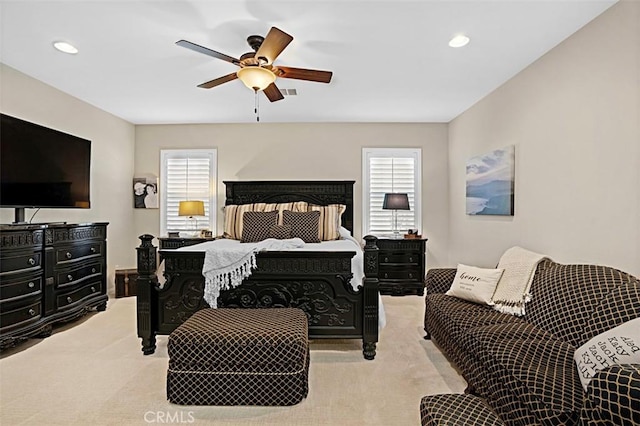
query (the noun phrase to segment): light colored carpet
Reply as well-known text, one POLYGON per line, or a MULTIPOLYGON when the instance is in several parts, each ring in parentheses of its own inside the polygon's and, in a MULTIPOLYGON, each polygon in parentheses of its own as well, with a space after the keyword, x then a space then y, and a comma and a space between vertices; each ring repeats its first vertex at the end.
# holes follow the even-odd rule
POLYGON ((372 361, 363 360, 360 340, 311 341, 310 388, 308 397, 299 404, 291 407, 240 407, 182 406, 171 404, 166 400, 167 336, 158 336, 158 348, 153 355, 143 357, 136 333, 135 298, 110 299, 106 312, 90 314, 77 321, 54 329, 54 334, 47 339, 32 339, 16 347, 3 351, 0 360, 0 422, 3 426, 18 425, 133 425, 178 423, 197 424, 256 425, 420 425, 419 405, 422 395, 462 392, 466 385, 464 381, 432 342, 423 340, 424 299, 416 296, 395 297, 383 296, 387 317, 387 326, 381 332, 376 359, 372 361))

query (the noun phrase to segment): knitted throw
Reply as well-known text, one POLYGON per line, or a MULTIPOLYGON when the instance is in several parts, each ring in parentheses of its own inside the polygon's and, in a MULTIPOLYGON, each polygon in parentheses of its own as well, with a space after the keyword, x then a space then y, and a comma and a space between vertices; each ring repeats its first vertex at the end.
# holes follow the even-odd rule
POLYGON ((538 264, 548 257, 516 246, 507 250, 502 256, 497 267, 499 269, 504 269, 503 274, 499 281, 493 296, 492 300, 494 304, 493 308, 501 312, 521 316, 525 314, 525 303, 531 300, 531 296, 529 290, 538 264))

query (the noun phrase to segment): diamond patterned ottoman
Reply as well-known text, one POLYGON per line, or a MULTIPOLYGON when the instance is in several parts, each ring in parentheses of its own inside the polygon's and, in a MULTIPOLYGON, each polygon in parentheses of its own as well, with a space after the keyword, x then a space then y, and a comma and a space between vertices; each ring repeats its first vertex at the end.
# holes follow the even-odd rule
POLYGON ((225 308, 215 309, 208 308, 196 312, 170 334, 168 343, 169 365, 167 376, 167 397, 170 402, 183 405, 256 405, 283 406, 297 404, 307 396, 309 360, 308 329, 306 313, 296 308, 273 308, 257 309, 225 308))
POLYGON ((426 396, 422 398, 420 406, 421 422, 422 426, 490 426, 502 426, 505 424, 487 404, 484 400, 476 396, 468 394, 441 394, 439 395, 426 396))

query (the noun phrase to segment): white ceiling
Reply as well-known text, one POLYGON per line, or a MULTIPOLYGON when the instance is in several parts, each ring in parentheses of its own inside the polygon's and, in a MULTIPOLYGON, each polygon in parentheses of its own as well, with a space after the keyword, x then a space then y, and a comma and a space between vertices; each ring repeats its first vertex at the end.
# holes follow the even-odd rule
POLYGON ((387 1, 330 1, 316 0, 274 1, 246 0, 224 1, 1 1, 0 61, 58 89, 135 124, 178 123, 232 123, 255 122, 253 92, 237 80, 212 89, 197 89, 198 84, 238 70, 234 65, 175 45, 176 40, 185 39, 235 57, 251 50, 245 38, 252 34, 265 35, 273 25, 292 35, 295 39, 274 62, 278 65, 334 71, 330 85, 282 78, 275 81, 280 89, 297 89, 298 94, 272 104, 260 93, 260 122, 447 122, 451 120, 611 6, 617 0, 387 1), (72 42, 81 51, 74 56, 57 52, 51 45, 56 39, 72 42), (449 38, 458 33, 466 33, 472 40, 465 48, 448 48, 449 38))

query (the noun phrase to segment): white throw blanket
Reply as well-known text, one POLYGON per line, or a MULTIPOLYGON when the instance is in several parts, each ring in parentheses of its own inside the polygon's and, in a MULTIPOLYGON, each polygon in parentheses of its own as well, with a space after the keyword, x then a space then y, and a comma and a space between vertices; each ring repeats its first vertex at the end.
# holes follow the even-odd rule
POLYGON ((221 291, 236 287, 241 284, 244 279, 250 276, 252 269, 256 267, 256 252, 271 250, 284 250, 304 247, 305 242, 299 238, 279 240, 270 238, 256 243, 250 243, 236 244, 229 247, 223 245, 212 245, 206 248, 202 274, 205 278, 204 299, 212 308, 217 308, 217 299, 221 291))
POLYGON ((525 303, 531 300, 531 296, 529 291, 537 266, 542 260, 547 259, 547 256, 533 252, 517 246, 507 250, 502 256, 497 267, 499 269, 504 269, 503 274, 499 281, 496 289, 492 298, 495 309, 501 312, 521 316, 525 314, 525 303))

